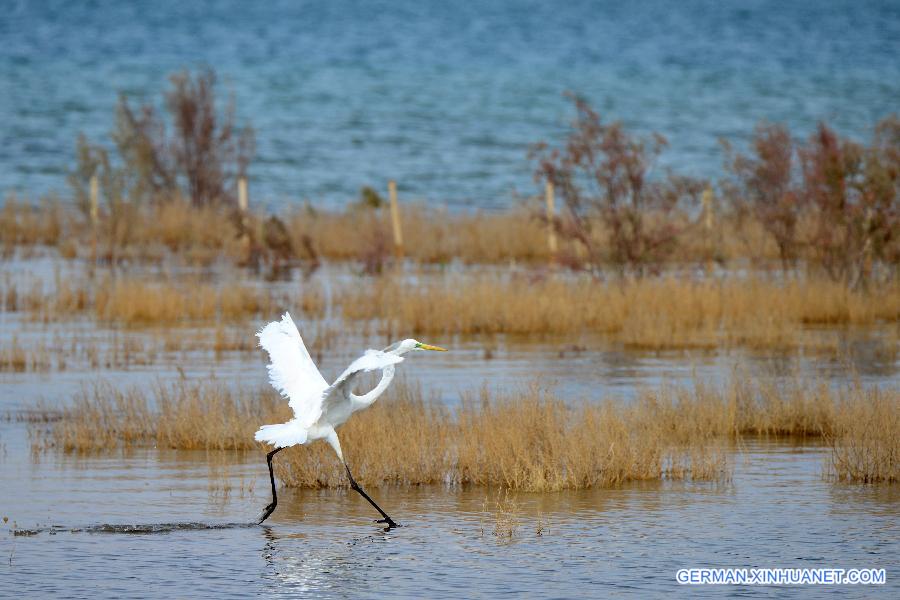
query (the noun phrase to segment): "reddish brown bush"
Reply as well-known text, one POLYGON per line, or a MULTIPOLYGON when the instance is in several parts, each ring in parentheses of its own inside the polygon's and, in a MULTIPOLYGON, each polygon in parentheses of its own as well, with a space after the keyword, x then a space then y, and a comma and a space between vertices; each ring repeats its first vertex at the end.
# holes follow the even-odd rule
POLYGON ((134 109, 123 94, 117 107, 116 124, 112 136, 118 156, 113 161, 101 146, 90 145, 82 136, 78 144, 78 166, 69 178, 80 204, 86 203, 87 180, 93 175, 99 175, 103 195, 108 204, 122 200, 134 202, 168 200, 179 197, 187 199, 196 207, 219 205, 236 206, 236 178, 245 174, 254 150, 254 137, 252 128, 236 128, 233 101, 220 111, 216 99, 216 78, 213 71, 207 69, 193 77, 186 71, 170 77, 172 87, 165 95, 166 119, 152 105, 146 104, 134 109))
POLYGON ((732 157, 726 145, 726 151, 730 154, 726 166, 736 179, 735 203, 739 212, 749 214, 759 222, 772 237, 777 245, 783 268, 788 269, 798 258, 799 245, 797 227, 803 209, 793 173, 794 144, 786 127, 782 125, 762 123, 756 127, 752 143, 754 156, 737 155, 732 157))
POLYGON ((868 148, 850 140, 842 139, 825 124, 820 124, 805 146, 799 150, 802 169, 804 203, 814 218, 814 227, 810 247, 812 257, 833 279, 847 282, 852 287, 865 286, 871 276, 874 260, 895 260, 899 221, 897 205, 900 186, 897 157, 900 152, 900 126, 895 118, 880 122, 872 145, 868 148))
POLYGON ((535 144, 529 156, 536 161, 535 180, 552 182, 562 200, 565 212, 557 227, 563 236, 576 241, 586 250, 586 262, 581 265, 596 270, 607 260, 621 270, 641 275, 664 259, 672 249, 681 228, 672 217, 677 206, 696 201, 702 189, 702 183, 686 177, 651 178, 650 174, 657 159, 668 142, 656 133, 648 140, 636 138, 627 133, 621 123, 606 124, 584 99, 572 96, 577 113, 568 137, 562 147, 552 148, 546 143, 535 144), (608 237, 608 244, 602 243, 604 234, 608 237))
POLYGON ((773 238, 778 248, 784 268, 791 267, 802 254, 810 268, 820 268, 836 281, 843 281, 854 288, 866 285, 876 265, 884 265, 888 273, 898 263, 900 230, 900 119, 889 117, 878 124, 871 145, 867 147, 839 136, 825 124, 821 124, 804 144, 795 144, 785 126, 764 124, 757 127, 753 141, 753 156, 737 155, 726 163, 735 180, 722 186, 731 190, 737 209, 753 216, 773 238))

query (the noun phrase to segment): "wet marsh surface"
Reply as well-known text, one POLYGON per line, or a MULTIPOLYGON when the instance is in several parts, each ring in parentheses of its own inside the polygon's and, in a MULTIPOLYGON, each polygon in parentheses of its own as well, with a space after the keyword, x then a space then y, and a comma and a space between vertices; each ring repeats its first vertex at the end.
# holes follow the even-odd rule
MULTIPOLYGON (((5 507, 24 535, 2 534, 5 582, 27 596, 158 596, 413 597, 497 595, 576 597, 616 594, 659 595, 675 590, 674 571, 689 566, 885 567, 889 583, 882 588, 843 588, 841 594, 850 597, 893 596, 900 539, 900 488, 833 485, 821 478, 823 447, 751 442, 736 455, 733 480, 726 483, 671 482, 631 484, 618 488, 544 494, 516 494, 511 537, 497 523, 495 493, 486 489, 445 487, 381 488, 374 493, 403 526, 385 533, 373 524, 369 506, 347 490, 281 490, 279 508, 264 527, 252 521, 267 498, 264 464, 256 453, 229 455, 148 450, 88 458, 51 455, 28 461, 28 441, 18 425, 6 423, 1 426, 6 449, 0 468, 0 485, 15 492, 5 507)), ((806 587, 803 594, 824 596, 835 590, 806 587)), ((750 593, 750 589, 722 588, 710 593, 750 593)))
MULTIPOLYGON (((371 508, 349 489, 279 489, 279 507, 263 527, 254 523, 270 496, 263 452, 185 451, 143 447, 90 454, 71 454, 35 447, 35 418, 67 404, 80 387, 102 379, 117 387, 148 386, 158 381, 213 379, 246 388, 265 384, 264 355, 254 348, 213 352, 209 326, 186 326, 175 331, 181 345, 166 349, 164 328, 103 325, 87 317, 40 322, 20 312, 4 312, 0 339, 6 348, 13 337, 25 348, 43 347, 50 358, 47 368, 0 371, 0 485, 2 489, 0 544, 4 584, 21 596, 249 596, 328 597, 545 596, 664 595, 678 590, 674 572, 683 567, 798 567, 887 568, 887 586, 841 588, 847 597, 897 596, 900 567, 900 486, 837 484, 824 475, 830 451, 819 439, 802 442, 759 438, 741 440, 729 453, 730 478, 713 482, 670 480, 630 483, 608 489, 500 495, 499 490, 469 486, 386 486, 368 490, 403 527, 386 532, 374 523, 371 508)), ((417 356, 402 366, 408 380, 421 383, 426 397, 452 405, 482 385, 507 390, 540 380, 571 401, 615 397, 627 402, 644 387, 726 379, 736 365, 760 377, 790 378, 799 372, 840 386, 856 377, 871 385, 897 387, 897 354, 878 351, 881 331, 840 332, 852 351, 842 356, 795 353, 780 355, 746 350, 634 352, 596 336, 477 336, 425 340, 453 347, 449 354, 417 356)), ((327 379, 334 375, 363 347, 388 344, 374 328, 346 335, 328 334, 310 348, 327 379)), ((724 588, 702 590, 710 594, 788 593, 787 589, 724 588)), ((237 336, 251 336, 261 318, 227 326, 237 336)), ((17 270, 20 277, 51 268, 34 262, 17 270)), ((835 589, 805 587, 804 595, 826 596, 835 589)), ((272 284, 294 291, 304 283, 296 279, 272 284)))

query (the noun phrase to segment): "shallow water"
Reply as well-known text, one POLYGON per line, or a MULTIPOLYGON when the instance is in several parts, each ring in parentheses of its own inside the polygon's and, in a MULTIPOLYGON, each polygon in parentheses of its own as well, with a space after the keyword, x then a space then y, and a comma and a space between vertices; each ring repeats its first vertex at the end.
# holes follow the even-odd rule
MULTIPOLYGON (((497 596, 596 597, 611 595, 657 596, 679 591, 674 572, 683 567, 814 567, 887 569, 886 587, 841 589, 850 597, 895 596, 900 592, 900 487, 834 484, 822 477, 829 451, 817 443, 789 444, 752 440, 734 449, 734 480, 725 483, 657 482, 631 484, 614 489, 514 496, 518 525, 512 538, 493 535, 496 490, 436 486, 371 489, 372 495, 403 527, 385 533, 375 523, 372 509, 349 490, 280 490, 278 509, 263 527, 253 523, 270 496, 263 453, 198 452, 140 449, 84 456, 32 451, 27 419, 37 407, 54 408, 66 404, 81 386, 102 379, 120 387, 186 378, 209 379, 250 388, 265 384, 264 357, 260 351, 215 354, 201 348, 183 351, 152 350, 159 342, 159 329, 118 329, 83 318, 47 324, 31 321, 24 314, 0 312, 0 345, 7 346, 14 336, 25 348, 43 344, 67 363, 41 372, 0 372, 0 427, 0 516, 10 520, 0 526, 0 597, 14 589, 16 597, 226 596, 377 597, 497 596), (131 342, 142 349, 130 359, 109 359, 110 349, 131 342), (103 359, 94 367, 72 342, 100 347, 103 359)), ((842 386, 856 376, 867 384, 897 386, 899 365, 895 353, 865 352, 878 332, 843 332, 854 353, 847 359, 818 356, 756 354, 736 349, 711 352, 631 353, 599 337, 481 338, 428 339, 451 347, 452 352, 413 356, 399 370, 435 401, 451 404, 484 385, 511 392, 538 380, 569 400, 633 397, 643 387, 703 380, 721 384, 738 364, 754 376, 791 378, 800 373, 842 386)), ((326 377, 334 376, 364 347, 386 345, 381 336, 353 334, 313 351, 326 377)), ((12 262, 10 277, 46 276, 53 264, 12 262)), ((705 593, 785 595, 787 589, 726 587, 705 593)), ((804 595, 823 596, 834 589, 806 587, 804 595)), ((246 323, 246 336, 259 324, 246 323)))
MULTIPOLYGON (((251 524, 268 498, 264 460, 260 453, 211 457, 199 452, 140 452, 88 459, 45 454, 38 462, 20 460, 28 442, 13 424, 0 427, 7 453, 0 465, 0 486, 15 493, 5 496, 1 512, 29 535, 0 534, 4 588, 25 596, 170 596, 245 597, 251 595, 298 597, 494 597, 503 595, 568 598, 616 595, 655 596, 680 591, 673 577, 682 567, 806 567, 887 568, 887 586, 841 588, 846 597, 897 597, 900 543, 900 488, 832 485, 820 477, 824 448, 751 442, 736 456, 733 482, 723 484, 668 482, 629 485, 610 490, 516 495, 518 524, 511 538, 494 536, 493 492, 482 488, 377 488, 372 494, 403 526, 385 533, 373 523, 372 509, 354 494, 341 490, 281 490, 279 507, 264 527, 251 524)), ((726 587, 705 592, 736 595, 758 592, 781 595, 787 590, 726 587)), ((804 587, 804 596, 823 597, 835 589, 804 587)))
MULTIPOLYGON (((840 386, 856 380, 867 385, 895 384, 900 376, 900 353, 896 352, 896 339, 881 328, 819 328, 808 333, 835 341, 839 353, 767 352, 736 347, 701 350, 633 351, 602 335, 590 333, 523 335, 450 336, 430 335, 424 341, 450 348, 452 352, 416 356, 398 375, 421 385, 426 395, 451 405, 485 385, 495 390, 518 390, 537 382, 568 399, 593 401, 611 397, 631 399, 643 388, 656 388, 663 384, 688 385, 698 381, 721 385, 739 368, 751 376, 786 379, 811 378, 840 386)), ((122 387, 179 379, 216 379, 226 384, 254 388, 266 385, 265 356, 256 346, 253 333, 266 323, 260 318, 192 326, 160 324, 146 327, 130 327, 94 321, 89 314, 46 323, 27 312, 0 312, 0 350, 16 345, 31 351, 44 349, 50 365, 45 370, 0 373, 0 413, 32 410, 40 403, 52 408, 66 402, 83 386, 101 379, 122 387), (212 335, 217 325, 223 327, 227 336, 248 338, 250 351, 212 352, 212 335), (175 349, 167 349, 167 336, 173 338, 175 349)), ((327 380, 332 380, 366 348, 382 348, 397 340, 378 332, 378 326, 362 327, 357 322, 345 324, 327 308, 322 320, 305 320, 292 300, 310 286, 317 286, 326 298, 340 285, 368 286, 368 279, 355 274, 351 265, 327 265, 308 278, 295 270, 285 279, 268 283, 220 265, 202 272, 204 278, 219 284, 264 285, 292 311, 314 359, 327 380)), ((4 277, 15 283, 23 294, 37 283, 44 293, 52 295, 56 278, 73 281, 90 277, 83 263, 39 257, 4 262, 4 277)), ((177 279, 176 267, 130 266, 129 277, 177 279)), ((445 271, 418 267, 409 269, 414 277, 442 277, 445 271)), ((514 270, 481 266, 480 271, 508 276, 514 270)), ((196 281, 195 270, 186 273, 187 281, 196 281)), ((97 278, 112 276, 104 271, 97 278)))
POLYGON ((251 169, 252 202, 275 207, 308 198, 318 205, 340 206, 356 196, 362 184, 383 189, 387 178, 397 178, 403 200, 425 199, 458 207, 503 207, 513 202, 513 192, 535 194, 526 155, 528 144, 557 136, 571 117, 571 107, 561 94, 569 89, 587 96, 601 113, 641 132, 659 131, 672 142, 664 162, 689 174, 718 175, 723 161, 719 137, 741 146, 761 119, 787 123, 802 137, 820 120, 830 121, 843 133, 867 140, 875 121, 897 110, 900 83, 900 5, 890 0, 791 1, 567 2, 565 6, 533 0, 504 0, 488 3, 451 3, 419 0, 310 3, 183 2, 176 0, 92 3, 4 1, 0 40, 0 189, 35 196, 53 189, 68 195, 64 174, 73 162, 77 133, 108 143, 118 93, 158 104, 169 72, 206 63, 217 68, 226 92, 233 92, 240 120, 250 120, 257 131, 258 157, 251 169))

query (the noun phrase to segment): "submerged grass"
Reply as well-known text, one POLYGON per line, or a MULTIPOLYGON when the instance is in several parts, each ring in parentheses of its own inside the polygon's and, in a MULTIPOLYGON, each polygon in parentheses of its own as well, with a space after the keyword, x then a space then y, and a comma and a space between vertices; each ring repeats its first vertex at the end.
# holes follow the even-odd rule
MULTIPOLYGON (((612 401, 569 405, 536 385, 516 394, 495 394, 486 389, 465 397, 455 410, 425 398, 417 386, 396 384, 389 397, 349 421, 340 429, 345 454, 360 482, 367 485, 472 484, 528 491, 546 491, 616 485, 627 481, 669 479, 720 480, 728 478, 730 446, 743 435, 801 436, 822 437, 830 442, 836 478, 868 482, 897 481, 900 439, 896 434, 900 409, 900 392, 856 385, 842 390, 797 381, 789 384, 760 384, 737 374, 727 386, 717 390, 699 383, 690 388, 663 387, 645 391, 633 404, 612 401)), ((66 451, 90 452, 132 445, 150 444, 181 449, 236 450, 263 449, 252 438, 258 425, 286 420, 290 411, 273 392, 232 392, 217 384, 179 384, 121 392, 105 384, 83 391, 58 420, 51 424, 49 442, 66 451)), ((287 486, 317 488, 346 486, 345 473, 327 444, 317 443, 284 451, 276 461, 276 474, 287 486)))

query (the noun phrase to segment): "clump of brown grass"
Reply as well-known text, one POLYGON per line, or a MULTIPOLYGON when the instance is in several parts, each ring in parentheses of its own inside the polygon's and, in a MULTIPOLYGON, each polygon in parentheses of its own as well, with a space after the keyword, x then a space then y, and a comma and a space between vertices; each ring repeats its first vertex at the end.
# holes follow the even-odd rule
POLYGON ((258 290, 247 286, 231 284, 219 287, 199 282, 192 282, 188 285, 166 282, 153 283, 129 279, 121 279, 101 284, 95 293, 95 312, 98 319, 120 322, 127 324, 166 323, 217 319, 228 320, 264 312, 274 312, 272 298, 264 295, 258 290))
POLYGON ((0 371, 24 372, 25 371, 45 371, 51 368, 51 362, 49 354, 45 346, 33 349, 27 349, 21 346, 17 338, 14 335, 8 346, 0 348, 0 371))
POLYGON ((417 280, 413 282, 395 277, 381 277, 367 286, 349 287, 339 294, 338 303, 347 319, 368 320, 384 317, 382 328, 389 333, 405 332, 453 334, 460 333, 507 333, 524 334, 594 332, 607 334, 633 348, 655 349, 733 345, 788 348, 816 343, 804 330, 810 324, 849 325, 869 325, 882 321, 900 321, 900 289, 895 284, 873 293, 848 291, 844 286, 825 280, 774 282, 758 279, 715 282, 673 278, 629 281, 608 284, 582 278, 560 277, 492 277, 485 275, 451 275, 439 280, 417 280))
POLYGON ((646 390, 639 395, 637 404, 643 412, 656 415, 665 429, 661 435, 686 443, 699 437, 733 437, 747 435, 814 437, 831 434, 837 417, 836 410, 848 391, 832 388, 826 382, 816 383, 799 378, 776 381, 769 380, 755 381, 744 373, 736 372, 724 386, 716 389, 700 381, 691 388, 661 388, 657 390, 646 390))
POLYGON ((51 436, 55 446, 66 451, 88 452, 113 449, 123 446, 153 444, 176 449, 245 450, 259 447, 252 437, 260 422, 287 418, 289 409, 271 393, 258 394, 247 391, 232 391, 219 384, 189 384, 183 381, 169 386, 156 384, 148 391, 137 387, 121 391, 106 383, 98 383, 77 393, 71 406, 64 410, 59 420, 52 425, 51 436))
MULTIPOLYGON (((684 479, 717 481, 729 478, 728 446, 743 435, 824 436, 833 441, 834 463, 842 478, 877 481, 896 479, 898 448, 898 391, 873 391, 858 385, 842 390, 802 383, 780 386, 758 383, 738 374, 720 392, 698 383, 692 389, 664 387, 644 392, 635 403, 605 402, 570 405, 536 386, 515 394, 495 394, 486 389, 466 397, 454 412, 436 401, 426 401, 417 385, 395 385, 388 398, 350 420, 341 429, 342 442, 357 479, 364 485, 473 484, 530 492, 612 486, 635 480, 684 479)), ((286 421, 290 410, 271 392, 256 394, 228 391, 217 385, 177 383, 170 387, 156 386, 150 394, 140 389, 121 392, 101 385, 80 394, 51 431, 55 445, 69 451, 86 451, 150 442, 172 448, 239 450, 261 448, 252 438, 259 424, 286 421)), ((324 443, 285 450, 275 463, 276 474, 287 486, 317 488, 346 486, 344 469, 324 443)))
POLYGON ((830 472, 837 480, 867 483, 900 482, 900 394, 874 387, 865 389, 861 388, 841 401, 836 408, 837 413, 833 430, 826 438, 832 448, 830 472))
POLYGON ((20 245, 55 245, 60 242, 68 220, 73 216, 55 199, 44 199, 37 206, 27 202, 22 202, 14 196, 8 196, 0 212, 0 238, 4 245, 4 252, 8 253, 13 246, 20 245))
MULTIPOLYGON (((93 283, 89 281, 75 281, 57 276, 52 291, 44 292, 41 286, 36 284, 24 298, 13 286, 6 289, 8 305, 29 310, 33 319, 48 322, 87 313, 102 321, 109 321, 134 326, 162 323, 171 324, 217 320, 236 320, 263 313, 268 314, 277 312, 285 302, 284 298, 263 287, 231 282, 216 285, 196 279, 154 281, 138 277, 106 277, 93 283)), ((316 300, 303 296, 302 305, 321 310, 316 300)))
MULTIPOLYGON (((489 518, 493 521, 492 536, 509 539, 516 535, 520 525, 520 507, 515 498, 511 497, 508 489, 498 489, 493 503, 493 511, 489 505, 488 498, 484 499, 481 526, 481 535, 485 534, 485 517, 489 518)), ((537 529, 537 535, 542 535, 543 529, 542 521, 538 522, 537 529)))

